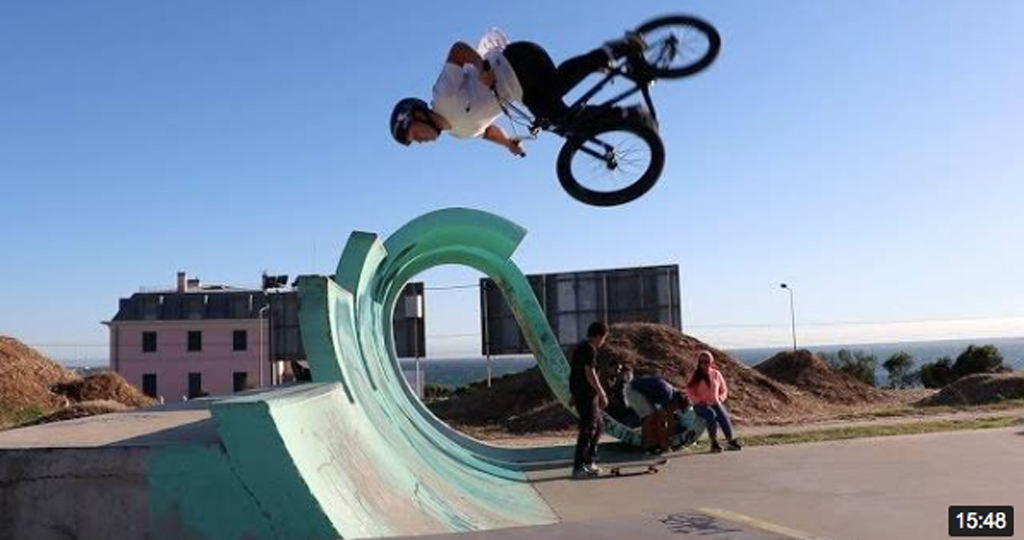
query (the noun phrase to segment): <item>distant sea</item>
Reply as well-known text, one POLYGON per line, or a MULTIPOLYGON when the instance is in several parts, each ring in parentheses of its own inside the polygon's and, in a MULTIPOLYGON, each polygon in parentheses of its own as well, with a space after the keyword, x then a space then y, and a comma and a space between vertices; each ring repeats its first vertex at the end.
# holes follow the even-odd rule
MULTIPOLYGON (((902 351, 910 354, 914 359, 916 365, 933 361, 944 356, 949 356, 954 359, 970 345, 995 345, 1004 356, 1004 364, 1015 369, 1024 369, 1024 337, 1014 338, 967 339, 911 342, 813 346, 805 347, 813 352, 833 354, 844 348, 853 351, 863 351, 876 356, 880 365, 892 355, 902 351)), ((749 365, 755 365, 782 351, 791 350, 790 346, 775 348, 755 348, 728 350, 730 354, 749 365)))
MULTIPOLYGON (((884 384, 887 375, 881 365, 889 356, 901 351, 911 354, 916 366, 944 356, 955 358, 969 345, 996 345, 1004 356, 1004 365, 1016 369, 1024 369, 1024 337, 1015 338, 968 339, 912 342, 813 346, 805 347, 817 353, 834 354, 840 350, 863 351, 876 356, 878 360, 878 370, 876 377, 880 384, 884 384)), ((421 359, 421 368, 424 372, 424 382, 452 387, 462 386, 478 381, 486 380, 488 371, 487 359, 480 357, 421 359)), ((491 361, 492 377, 496 378, 506 374, 521 372, 536 365, 533 356, 495 356, 491 361)), ((786 347, 750 348, 726 350, 733 356, 748 365, 755 365, 782 351, 790 350, 786 347)), ((105 367, 108 361, 101 359, 67 360, 61 362, 70 368, 91 367, 105 367)), ((401 359, 403 369, 412 371, 415 362, 410 359, 401 359)))
MULTIPOLYGON (((805 347, 817 353, 835 354, 842 349, 865 352, 875 355, 878 360, 877 381, 880 386, 888 380, 882 363, 892 355, 902 351, 911 354, 916 366, 933 361, 944 356, 955 358, 969 345, 995 345, 1002 353, 1005 365, 1014 369, 1024 369, 1024 338, 1009 338, 952 340, 912 342, 811 346, 805 347)), ((484 357, 459 358, 423 359, 421 365, 427 383, 456 387, 487 379, 487 362, 484 357)), ((523 371, 537 365, 532 356, 504 356, 492 358, 492 377, 523 371)), ((748 365, 753 366, 782 351, 791 350, 787 347, 751 348, 727 350, 729 354, 748 365)), ((413 361, 402 359, 403 366, 407 369, 413 369, 413 361)))

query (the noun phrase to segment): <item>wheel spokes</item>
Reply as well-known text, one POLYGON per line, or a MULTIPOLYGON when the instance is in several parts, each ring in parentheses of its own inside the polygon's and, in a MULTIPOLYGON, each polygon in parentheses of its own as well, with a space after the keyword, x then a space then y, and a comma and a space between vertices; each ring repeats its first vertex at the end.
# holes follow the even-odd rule
POLYGON ((685 24, 679 24, 669 27, 659 28, 644 36, 648 44, 648 52, 646 56, 648 63, 660 69, 679 69, 697 63, 707 54, 711 47, 710 39, 704 32, 692 26, 685 24))
POLYGON ((609 192, 622 190, 640 180, 651 166, 652 154, 647 142, 635 134, 627 131, 611 131, 603 133, 585 142, 573 158, 571 166, 574 175, 579 183, 588 190, 599 192, 609 192))

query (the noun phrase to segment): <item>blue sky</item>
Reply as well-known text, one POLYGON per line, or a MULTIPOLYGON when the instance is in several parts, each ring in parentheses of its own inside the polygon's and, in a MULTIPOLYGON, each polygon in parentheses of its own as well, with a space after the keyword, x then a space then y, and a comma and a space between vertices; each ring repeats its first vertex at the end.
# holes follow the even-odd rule
MULTIPOLYGON (((105 357, 106 330, 98 323, 113 316, 119 299, 143 286, 168 285, 179 268, 209 281, 254 286, 261 270, 290 274, 331 271, 350 230, 390 232, 419 214, 445 206, 467 206, 498 212, 531 230, 515 259, 527 273, 666 263, 682 265, 685 322, 695 334, 723 346, 786 344, 788 338, 788 300, 777 282, 794 284, 801 333, 813 342, 1024 334, 1024 211, 1024 101, 1024 4, 1008 0, 710 2, 578 2, 501 4, 403 3, 397 8, 366 2, 6 2, 0 5, 0 236, 0 330, 42 347, 56 357, 105 357), (562 192, 552 172, 559 141, 551 136, 530 144, 524 161, 479 141, 453 141, 405 149, 391 142, 385 125, 393 101, 408 94, 426 97, 452 40, 475 41, 490 25, 545 45, 556 60, 580 53, 655 15, 675 11, 700 14, 724 34, 723 54, 707 74, 654 88, 669 157, 663 179, 645 198, 627 206, 605 209, 582 206, 562 192)), ((475 293, 436 293, 428 301, 433 335, 477 331, 475 293)), ((473 282, 477 276, 466 270, 437 269, 425 275, 431 285, 473 282)), ((472 340, 440 348, 476 350, 472 340)))

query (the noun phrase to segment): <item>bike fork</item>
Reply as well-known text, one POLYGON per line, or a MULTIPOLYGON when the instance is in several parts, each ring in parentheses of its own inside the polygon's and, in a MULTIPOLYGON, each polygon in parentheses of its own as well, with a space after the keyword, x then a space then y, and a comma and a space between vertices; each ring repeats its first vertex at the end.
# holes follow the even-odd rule
POLYGON ((641 88, 641 92, 648 110, 655 121, 657 121, 657 115, 650 92, 650 83, 647 83, 641 88))
POLYGON ((617 157, 615 153, 615 147, 597 138, 592 138, 587 141, 602 147, 603 152, 600 150, 594 150, 581 144, 580 151, 604 162, 609 169, 613 170, 617 168, 617 157))

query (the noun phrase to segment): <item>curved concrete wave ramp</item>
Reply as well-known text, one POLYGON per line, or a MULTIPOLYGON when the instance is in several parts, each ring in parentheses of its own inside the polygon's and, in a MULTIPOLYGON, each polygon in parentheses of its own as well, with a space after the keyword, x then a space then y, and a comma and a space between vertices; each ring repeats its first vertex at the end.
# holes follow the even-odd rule
MULTIPOLYGON (((27 428, 0 434, 0 540, 19 538, 276 539, 362 538, 458 532, 555 523, 559 518, 529 482, 526 471, 567 462, 571 447, 515 449, 493 447, 455 431, 430 413, 404 381, 394 346, 390 320, 403 285, 418 274, 436 265, 455 264, 472 267, 492 278, 503 291, 551 389, 563 403, 568 402, 568 364, 526 279, 511 259, 526 230, 496 215, 457 207, 433 212, 415 219, 382 241, 373 233, 353 232, 332 277, 304 277, 299 280, 300 327, 315 382, 216 399, 198 400, 179 406, 27 428)), ((608 431, 628 443, 637 443, 634 433, 610 421, 608 431)))

